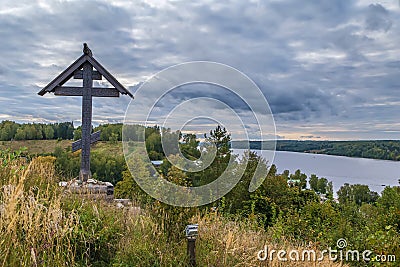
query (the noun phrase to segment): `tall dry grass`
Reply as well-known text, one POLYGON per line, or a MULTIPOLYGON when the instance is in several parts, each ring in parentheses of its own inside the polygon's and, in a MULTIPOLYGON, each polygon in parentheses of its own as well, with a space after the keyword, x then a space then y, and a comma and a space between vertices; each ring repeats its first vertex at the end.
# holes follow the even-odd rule
POLYGON ((0 166, 1 187, 0 196, 0 230, 1 234, 0 241, 0 266, 74 266, 75 252, 71 243, 72 232, 77 228, 78 216, 74 212, 67 214, 61 209, 61 196, 54 185, 57 179, 53 165, 54 158, 48 157, 39 157, 26 164, 25 159, 1 159, 0 166))
POLYGON ((321 251, 314 245, 294 244, 284 238, 278 241, 274 241, 267 232, 262 229, 257 227, 256 224, 250 221, 233 221, 226 218, 222 217, 216 213, 210 213, 205 216, 199 216, 192 220, 199 223, 199 236, 197 244, 199 266, 267 266, 271 267, 286 266, 300 267, 319 266, 329 267, 344 266, 348 266, 340 263, 335 263, 331 261, 327 257, 322 261, 301 261, 301 254, 299 261, 290 261, 287 254, 288 261, 284 262, 278 260, 276 252, 272 260, 259 261, 256 254, 266 246, 270 249, 280 250, 284 250, 288 253, 292 250, 298 250, 300 253, 304 250, 310 250, 321 251))
MULTIPOLYGON (((284 239, 274 242, 265 231, 259 228, 253 223, 249 221, 233 221, 223 217, 216 213, 209 213, 205 215, 198 214, 191 219, 191 223, 199 223, 199 236, 196 242, 196 258, 197 266, 221 267, 230 266, 268 266, 272 267, 285 266, 305 267, 314 266, 334 267, 345 266, 340 263, 332 263, 327 257, 322 261, 318 262, 310 261, 291 261, 283 262, 278 260, 276 254, 274 260, 261 261, 257 259, 257 253, 266 245, 272 249, 278 250, 282 249, 289 252, 294 249, 299 251, 308 250, 320 251, 316 246, 306 246, 302 244, 295 244, 284 239)), ((113 262, 114 266, 187 266, 188 260, 186 253, 186 239, 172 240, 168 238, 159 222, 161 218, 155 220, 153 216, 146 215, 144 211, 141 215, 131 216, 132 211, 126 210, 125 214, 127 229, 119 244, 117 255, 113 262)), ((176 229, 177 232, 183 229, 176 229)))

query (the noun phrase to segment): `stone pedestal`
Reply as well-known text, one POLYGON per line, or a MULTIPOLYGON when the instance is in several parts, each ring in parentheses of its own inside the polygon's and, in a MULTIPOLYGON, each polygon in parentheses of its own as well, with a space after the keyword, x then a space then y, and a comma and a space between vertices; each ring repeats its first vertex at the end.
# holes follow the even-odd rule
POLYGON ((59 185, 63 187, 68 191, 72 193, 85 195, 96 198, 103 198, 110 201, 114 200, 114 186, 108 182, 104 182, 93 179, 89 179, 84 182, 78 179, 74 179, 68 182, 60 182, 59 185))

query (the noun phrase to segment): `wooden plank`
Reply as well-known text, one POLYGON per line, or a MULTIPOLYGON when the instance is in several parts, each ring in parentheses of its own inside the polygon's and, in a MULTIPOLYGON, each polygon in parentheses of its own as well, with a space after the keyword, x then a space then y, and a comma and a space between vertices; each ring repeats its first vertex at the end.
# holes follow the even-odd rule
POLYGON ((85 55, 83 55, 79 58, 60 74, 54 79, 45 87, 40 91, 37 93, 42 96, 46 93, 51 92, 53 92, 55 87, 60 86, 62 85, 72 77, 75 70, 79 70, 82 67, 83 63, 87 61, 87 59, 85 55))
MULTIPOLYGON (((59 86, 61 87, 56 87, 54 90, 54 94, 58 96, 83 96, 83 88, 81 87, 69 87, 65 86, 63 87, 59 86)), ((119 97, 119 92, 117 89, 113 88, 104 88, 96 87, 91 89, 91 93, 93 97, 119 97)))
POLYGON ((72 143, 72 152, 76 152, 77 150, 81 149, 82 144, 82 140, 80 139, 72 143))
POLYGON ((95 87, 97 88, 92 88, 92 96, 99 97, 119 97, 119 92, 117 89, 113 88, 105 88, 95 87))
MULTIPOLYGON (((97 71, 93 71, 92 74, 92 79, 95 80, 102 80, 102 75, 97 71)), ((74 72, 74 79, 83 79, 83 72, 82 70, 78 70, 74 72)))
POLYGON ((84 54, 79 58, 60 74, 54 79, 45 87, 37 93, 42 96, 46 93, 50 92, 54 92, 54 88, 63 85, 67 81, 74 76, 74 72, 80 70, 85 62, 89 62, 92 66, 114 86, 121 94, 128 95, 133 99, 133 95, 120 83, 96 60, 90 55, 84 54))
POLYGON ((92 88, 92 96, 95 97, 118 97, 120 96, 120 92, 117 89, 113 88, 92 88))
MULTIPOLYGON (((74 152, 82 148, 82 139, 80 139, 72 143, 72 152, 74 152)), ((100 137, 101 131, 94 132, 96 133, 91 134, 91 144, 92 144, 99 141, 100 139, 100 137)))
POLYGON ((83 94, 82 87, 63 87, 59 86, 54 89, 54 95, 61 96, 82 96, 83 94))
POLYGON ((133 95, 120 83, 96 60, 92 57, 88 55, 85 55, 87 59, 98 72, 105 77, 107 81, 111 83, 121 94, 128 95, 132 98, 133 98, 133 95))
POLYGON ((82 100, 82 134, 81 157, 81 165, 79 177, 82 182, 86 182, 87 180, 91 178, 90 161, 90 147, 91 141, 92 119, 92 92, 93 82, 92 78, 93 66, 86 60, 83 66, 83 86, 82 93, 83 91, 82 100))

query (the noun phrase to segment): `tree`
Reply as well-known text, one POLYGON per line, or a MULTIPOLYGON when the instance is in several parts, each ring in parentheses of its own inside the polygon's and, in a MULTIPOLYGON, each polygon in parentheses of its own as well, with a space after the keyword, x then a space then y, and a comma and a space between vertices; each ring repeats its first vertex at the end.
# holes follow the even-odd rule
POLYGON ((319 179, 318 180, 317 187, 317 191, 322 194, 326 194, 327 190, 328 180, 325 178, 321 178, 319 179))
POLYGON ((327 189, 326 193, 328 198, 333 199, 333 184, 330 180, 330 182, 328 182, 327 189))
POLYGON ((26 134, 25 130, 21 127, 19 128, 18 128, 14 137, 15 140, 26 140, 26 134))
POLYGON ((354 203, 360 206, 363 203, 375 203, 379 196, 376 192, 370 190, 368 186, 359 184, 350 185, 347 183, 341 187, 337 193, 339 202, 342 204, 354 203))
POLYGON ((109 141, 115 144, 118 142, 118 134, 116 133, 111 133, 110 138, 109 136, 109 141))
POLYGON ((49 125, 45 125, 44 128, 44 133, 45 139, 49 140, 54 138, 54 131, 53 126, 49 125))
POLYGON ((161 160, 164 154, 163 155, 163 151, 161 141, 161 135, 159 132, 153 131, 146 139, 146 143, 145 141, 147 151, 149 156, 150 160, 161 160))
MULTIPOLYGON (((182 239, 183 235, 183 231, 182 231, 196 212, 197 208, 178 207, 170 205, 156 201, 152 211, 153 218, 157 221, 169 240, 176 241, 182 239)), ((171 166, 165 179, 177 185, 184 186, 186 187, 191 185, 187 178, 187 175, 181 170, 174 166, 171 166)), ((183 197, 184 199, 188 193, 185 188, 181 191, 175 191, 175 198, 179 199, 183 197)))
POLYGON ((1 122, 0 127, 0 140, 4 141, 8 141, 12 139, 13 139, 18 127, 19 127, 15 122, 9 121, 6 120, 6 121, 1 122))
POLYGON ((69 140, 74 138, 74 129, 73 122, 63 122, 61 123, 56 123, 55 126, 55 138, 60 139, 69 140))
POLYGON ((267 176, 262 185, 260 189, 263 191, 262 195, 269 197, 272 203, 276 204, 280 211, 283 210, 288 210, 290 205, 291 192, 287 182, 287 178, 282 175, 274 175, 270 173, 267 176))
POLYGON ((183 155, 187 158, 193 160, 200 158, 201 154, 200 150, 198 149, 199 141, 197 141, 196 136, 195 134, 187 134, 183 135, 181 144, 180 145, 180 149, 183 155))
POLYGON ((277 173, 277 169, 275 164, 272 164, 269 170, 268 176, 269 175, 275 176, 277 173))
POLYGON ((298 169, 299 170, 296 170, 295 174, 291 174, 290 176, 290 180, 294 180, 296 185, 300 187, 298 188, 305 189, 306 189, 307 181, 307 175, 303 173, 298 169))
POLYGON ((377 202, 381 207, 383 207, 388 210, 392 207, 393 207, 400 211, 400 188, 396 187, 384 187, 386 188, 382 191, 382 195, 377 202))
POLYGON ((316 192, 318 192, 318 177, 314 174, 312 174, 309 179, 310 188, 316 192))
POLYGON ((76 128, 73 134, 74 138, 73 138, 75 141, 81 139, 82 137, 82 129, 80 125, 77 129, 76 128))
POLYGON ((75 137, 73 136, 74 130, 74 126, 73 122, 68 122, 66 123, 67 125, 66 134, 65 139, 70 140, 71 140, 75 137))
POLYGON ((287 181, 289 178, 290 173, 289 170, 284 170, 283 174, 282 172, 282 177, 286 179, 287 181))
MULTIPOLYGON (((255 197, 256 193, 260 198, 264 198, 264 191, 255 193, 248 192, 251 181, 256 170, 259 164, 261 164, 260 168, 267 168, 267 162, 254 152, 250 151, 244 153, 243 158, 239 159, 238 168, 236 169, 245 170, 239 182, 235 186, 229 193, 225 195, 225 204, 227 209, 229 209, 229 212, 234 213, 238 210, 241 210, 241 212, 247 214, 247 215, 251 213, 248 209, 250 207, 243 207, 243 203, 249 202, 253 195, 253 200, 256 201, 261 200, 257 197, 255 197)), ((275 175, 270 173, 269 175, 275 175)))
POLYGON ((120 181, 116 184, 114 192, 117 198, 129 198, 138 201, 141 205, 145 205, 154 201, 152 199, 146 192, 145 193, 137 183, 136 180, 141 180, 150 177, 150 173, 148 167, 142 158, 139 155, 135 154, 128 160, 131 160, 130 167, 136 171, 132 172, 127 170, 122 173, 122 181, 120 181))
MULTIPOLYGON (((215 130, 211 131, 209 136, 205 135, 206 143, 215 146, 216 150, 216 154, 214 160, 208 168, 204 172, 201 178, 200 185, 208 184, 218 178, 224 171, 227 167, 229 163, 231 155, 231 152, 229 148, 229 145, 231 138, 230 134, 228 134, 227 130, 218 125, 215 130)), ((211 149, 206 148, 207 152, 205 153, 210 153, 211 149)))
POLYGON ((380 211, 381 216, 379 217, 384 218, 383 223, 387 226, 394 226, 400 234, 400 187, 386 187, 383 191, 381 197, 377 200, 377 205, 380 211))
POLYGON ((229 134, 228 133, 226 129, 221 127, 219 124, 214 131, 210 131, 210 135, 208 138, 206 134, 203 136, 207 139, 206 140, 212 143, 216 146, 217 150, 217 155, 230 155, 230 147, 231 135, 229 134))

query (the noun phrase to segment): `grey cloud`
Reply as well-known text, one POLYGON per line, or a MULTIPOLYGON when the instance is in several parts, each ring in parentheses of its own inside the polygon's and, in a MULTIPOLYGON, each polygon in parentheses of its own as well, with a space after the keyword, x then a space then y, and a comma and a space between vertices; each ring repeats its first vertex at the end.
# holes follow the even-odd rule
MULTIPOLYGON (((96 58, 133 92, 145 79, 164 68, 183 61, 206 60, 221 62, 235 67, 246 74, 256 82, 268 100, 278 125, 293 127, 301 123, 313 123, 328 122, 333 125, 343 125, 344 120, 348 129, 365 120, 360 114, 367 114, 378 122, 394 120, 398 111, 393 104, 384 109, 378 105, 400 101, 397 90, 400 86, 398 78, 399 64, 396 58, 399 52, 399 18, 396 13, 383 4, 363 5, 348 0, 330 1, 306 1, 211 2, 169 2, 166 7, 152 6, 143 2, 112 4, 102 1, 71 1, 51 2, 50 8, 45 8, 29 1, 16 13, 0 15, 0 40, 1 45, 0 88, 1 112, 20 118, 27 114, 33 114, 38 118, 56 120, 80 119, 80 98, 39 97, 35 93, 80 55, 82 42, 88 42, 96 58)), ((159 106, 172 107, 181 101, 206 93, 210 97, 231 103, 238 112, 247 113, 246 106, 239 100, 219 90, 199 90, 177 92, 167 96, 159 106)), ((94 99, 94 118, 98 121, 116 121, 122 118, 129 99, 122 97, 118 99, 94 99)), ((12 3, 3 5, 4 9, 18 4, 12 3)), ((143 103, 144 99, 135 99, 132 103, 143 103)), ((323 134, 309 134, 316 136, 327 136, 323 134)))
POLYGON ((299 137, 302 139, 319 139, 322 137, 320 136, 308 135, 304 135, 299 137))
POLYGON ((366 20, 366 29, 374 31, 382 31, 380 30, 387 32, 392 26, 392 22, 389 17, 389 13, 382 5, 378 4, 370 4, 368 8, 368 12, 366 20))

